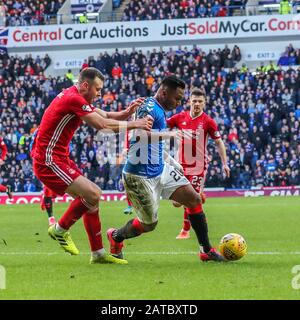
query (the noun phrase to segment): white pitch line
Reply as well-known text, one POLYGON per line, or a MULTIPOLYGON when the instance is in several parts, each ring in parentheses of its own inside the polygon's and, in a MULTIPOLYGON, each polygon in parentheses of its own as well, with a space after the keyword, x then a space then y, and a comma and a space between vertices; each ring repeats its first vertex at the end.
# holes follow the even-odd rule
MULTIPOLYGON (((181 252, 127 252, 128 255, 191 255, 198 254, 198 252, 194 251, 189 251, 183 252, 185 251, 181 252)), ((0 255, 49 255, 47 256, 54 255, 59 255, 66 254, 63 252, 0 252, 0 255)), ((293 252, 249 252, 246 254, 251 255, 300 255, 300 251, 297 251, 293 252)), ((90 255, 90 253, 88 252, 82 252, 79 254, 84 255, 90 255)))

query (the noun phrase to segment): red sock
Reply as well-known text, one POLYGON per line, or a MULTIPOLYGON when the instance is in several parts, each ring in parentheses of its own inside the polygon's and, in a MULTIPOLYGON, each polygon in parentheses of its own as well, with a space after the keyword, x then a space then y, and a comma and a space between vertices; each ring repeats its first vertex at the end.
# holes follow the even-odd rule
POLYGON ((6 186, 0 184, 0 192, 6 192, 7 188, 6 186))
POLYGON ((88 235, 89 240, 91 249, 91 251, 95 251, 99 250, 103 248, 102 238, 101 229, 101 222, 99 216, 99 210, 98 210, 91 213, 85 213, 83 216, 83 220, 86 231, 88 235))
POLYGON ((127 200, 128 206, 132 206, 132 204, 128 197, 127 196, 127 200))
POLYGON ((184 214, 183 229, 185 231, 189 231, 191 227, 190 220, 188 218, 188 214, 186 209, 184 209, 184 214))
POLYGON ((68 230, 76 221, 80 219, 83 214, 88 211, 89 211, 89 208, 85 205, 83 203, 81 198, 79 197, 78 197, 74 200, 73 200, 71 204, 67 210, 59 220, 58 223, 63 229, 68 230))
POLYGON ((138 232, 140 233, 144 233, 144 229, 140 222, 137 218, 135 218, 132 223, 133 228, 138 232))

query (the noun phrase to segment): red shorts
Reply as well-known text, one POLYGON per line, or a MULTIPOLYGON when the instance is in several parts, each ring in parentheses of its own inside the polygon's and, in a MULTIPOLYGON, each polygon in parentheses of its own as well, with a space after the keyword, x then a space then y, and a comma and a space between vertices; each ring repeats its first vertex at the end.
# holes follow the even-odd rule
POLYGON ((67 158, 62 160, 54 160, 51 165, 47 165, 43 163, 40 163, 34 160, 33 163, 33 170, 35 175, 43 184, 54 192, 59 195, 64 195, 67 188, 77 177, 83 174, 73 161, 67 158))
POLYGON ((203 192, 204 188, 205 181, 206 175, 206 171, 199 175, 186 175, 186 177, 190 182, 196 192, 199 193, 203 192))
POLYGON ((43 193, 44 197, 48 197, 55 198, 57 197, 57 194, 49 188, 46 186, 44 186, 43 193))

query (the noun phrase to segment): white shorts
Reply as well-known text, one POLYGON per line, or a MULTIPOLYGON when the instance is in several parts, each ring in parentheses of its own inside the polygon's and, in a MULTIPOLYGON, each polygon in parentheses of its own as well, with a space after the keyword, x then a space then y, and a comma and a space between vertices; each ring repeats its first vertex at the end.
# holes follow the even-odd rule
POLYGON ((123 172, 123 179, 128 198, 132 202, 133 206, 136 210, 139 221, 145 224, 152 224, 158 220, 158 211, 160 198, 169 199, 174 192, 180 187, 190 184, 187 178, 179 171, 172 166, 166 163, 163 170, 162 174, 153 178, 148 178, 128 173, 123 172))

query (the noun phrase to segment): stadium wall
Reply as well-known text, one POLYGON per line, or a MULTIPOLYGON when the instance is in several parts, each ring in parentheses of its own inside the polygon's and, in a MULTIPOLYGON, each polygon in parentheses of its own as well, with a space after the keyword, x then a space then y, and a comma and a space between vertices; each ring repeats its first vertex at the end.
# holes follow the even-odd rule
MULTIPOLYGON (((25 57, 25 55, 31 54, 34 59, 37 55, 41 56, 45 56, 46 53, 50 55, 52 62, 50 66, 46 70, 45 74, 53 76, 63 76, 69 68, 71 69, 74 75, 77 76, 85 59, 92 56, 96 59, 100 53, 108 52, 111 55, 114 51, 118 47, 120 52, 127 49, 127 52, 131 52, 133 48, 137 50, 141 50, 145 53, 154 49, 168 51, 169 48, 178 49, 179 42, 177 45, 155 46, 142 46, 144 45, 129 47, 129 46, 121 48, 117 46, 110 48, 84 49, 76 49, 56 50, 34 51, 26 49, 22 52, 18 52, 17 55, 21 57, 25 57)), ((241 51, 242 57, 240 64, 245 62, 250 69, 252 65, 254 69, 262 62, 267 64, 271 61, 277 62, 288 44, 292 43, 295 48, 300 48, 300 40, 265 42, 263 46, 255 45, 252 43, 245 43, 237 41, 236 42, 228 43, 219 40, 211 44, 200 44, 202 50, 207 52, 211 49, 225 48, 224 47, 226 43, 231 50, 237 43, 241 51)), ((182 46, 191 49, 192 45, 183 44, 182 46)))
MULTIPOLYGON (((291 196, 300 197, 300 186, 289 186, 287 187, 265 187, 261 188, 230 190, 226 190, 223 188, 217 188, 205 189, 205 193, 208 198, 238 197, 242 197, 279 196, 291 196)), ((0 205, 24 204, 28 204, 41 203, 42 196, 42 192, 37 192, 33 193, 15 193, 13 199, 10 199, 5 195, 0 196, 0 205)), ((112 201, 119 201, 126 200, 126 195, 124 192, 110 191, 103 191, 101 198, 101 201, 111 202, 112 201)), ((59 203, 57 202, 64 203, 71 202, 73 198, 68 195, 63 195, 65 196, 55 198, 54 202, 59 203)))

